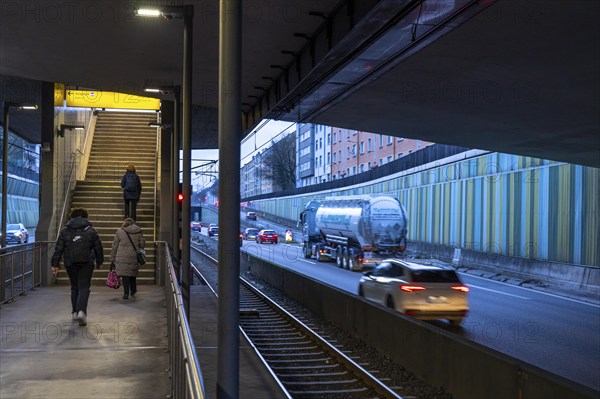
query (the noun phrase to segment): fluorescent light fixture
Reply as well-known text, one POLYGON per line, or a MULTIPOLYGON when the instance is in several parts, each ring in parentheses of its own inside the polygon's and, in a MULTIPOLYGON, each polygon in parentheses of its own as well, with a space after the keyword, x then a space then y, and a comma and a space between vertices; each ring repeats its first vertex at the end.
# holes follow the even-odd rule
POLYGON ((162 12, 157 9, 142 8, 138 9, 135 9, 135 11, 136 15, 141 16, 154 17, 158 17, 162 16, 162 12))
POLYGON ((159 93, 162 91, 158 88, 145 88, 144 91, 147 92, 155 93, 159 93))
POLYGON ((8 102, 4 102, 4 108, 6 109, 27 110, 36 110, 38 109, 38 105, 33 103, 24 103, 8 102))
POLYGON ((172 127, 172 124, 168 123, 150 122, 149 124, 148 122, 148 127, 158 128, 162 128, 164 129, 172 127))
POLYGON ((189 6, 141 6, 134 9, 135 15, 143 17, 162 17, 168 20, 175 18, 182 18, 187 15, 193 16, 193 7, 189 6))
POLYGON ((85 127, 81 125, 77 125, 61 124, 59 129, 57 131, 57 135, 61 137, 64 137, 64 134, 65 130, 76 130, 80 131, 85 130, 85 127))

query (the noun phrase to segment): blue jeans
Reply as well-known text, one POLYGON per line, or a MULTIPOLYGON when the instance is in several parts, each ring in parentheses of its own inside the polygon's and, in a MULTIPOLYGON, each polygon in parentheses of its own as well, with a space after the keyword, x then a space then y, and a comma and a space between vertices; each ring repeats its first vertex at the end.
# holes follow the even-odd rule
POLYGON ((83 311, 87 316, 87 307, 90 291, 91 281, 94 267, 93 264, 72 264, 66 268, 71 284, 71 294, 72 312, 83 311))

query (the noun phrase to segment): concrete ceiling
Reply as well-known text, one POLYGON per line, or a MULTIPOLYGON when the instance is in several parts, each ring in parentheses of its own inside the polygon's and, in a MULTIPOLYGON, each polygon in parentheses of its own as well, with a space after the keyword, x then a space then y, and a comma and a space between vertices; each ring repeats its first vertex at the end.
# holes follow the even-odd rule
MULTIPOLYGON (((432 32, 417 38, 409 49, 392 54, 381 66, 361 75, 316 106, 294 108, 352 62, 366 43, 376 44, 387 30, 392 31, 391 21, 419 8, 419 1, 401 0, 362 1, 314 0, 258 0, 243 3, 242 100, 245 104, 247 134, 262 116, 316 123, 549 159, 600 167, 599 54, 599 1, 542 1, 484 0, 472 3, 466 0, 427 2, 441 8, 454 7, 457 15, 442 21, 432 32), (312 63, 302 69, 292 87, 277 96, 268 94, 284 72, 271 66, 282 65, 289 69, 293 57, 307 49, 307 38, 316 38, 329 22, 330 48, 313 46, 312 63)), ((142 94, 148 84, 181 85, 182 55, 182 21, 171 21, 142 19, 133 15, 133 6, 143 2, 38 0, 34 2, 2 2, 0 21, 0 75, 66 84, 70 86, 142 94)), ((216 147, 214 116, 218 100, 218 0, 185 1, 195 6, 193 102, 206 115, 213 113, 212 128, 194 128, 196 148, 216 147)), ((183 1, 151 1, 152 4, 181 5, 183 1)))

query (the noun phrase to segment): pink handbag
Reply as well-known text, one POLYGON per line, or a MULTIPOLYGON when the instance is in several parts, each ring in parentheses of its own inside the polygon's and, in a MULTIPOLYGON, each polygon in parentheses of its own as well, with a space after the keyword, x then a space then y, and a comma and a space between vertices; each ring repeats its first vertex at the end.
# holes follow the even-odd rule
POLYGON ((116 289, 120 288, 121 284, 121 279, 117 275, 116 271, 110 271, 108 274, 107 280, 106 281, 106 285, 111 288, 116 289))

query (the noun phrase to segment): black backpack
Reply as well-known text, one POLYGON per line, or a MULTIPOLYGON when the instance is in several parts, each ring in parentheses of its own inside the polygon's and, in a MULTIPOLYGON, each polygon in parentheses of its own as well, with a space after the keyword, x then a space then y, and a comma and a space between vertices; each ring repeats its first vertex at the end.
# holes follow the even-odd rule
POLYGON ((85 228, 79 229, 70 229, 72 232, 71 238, 67 243, 66 247, 69 257, 70 263, 83 263, 87 264, 90 260, 90 255, 92 244, 89 239, 87 231, 91 226, 86 226, 85 228))
POLYGON ((125 178, 125 185, 124 189, 127 191, 132 192, 137 192, 138 188, 138 177, 136 174, 132 173, 128 173, 125 178))

